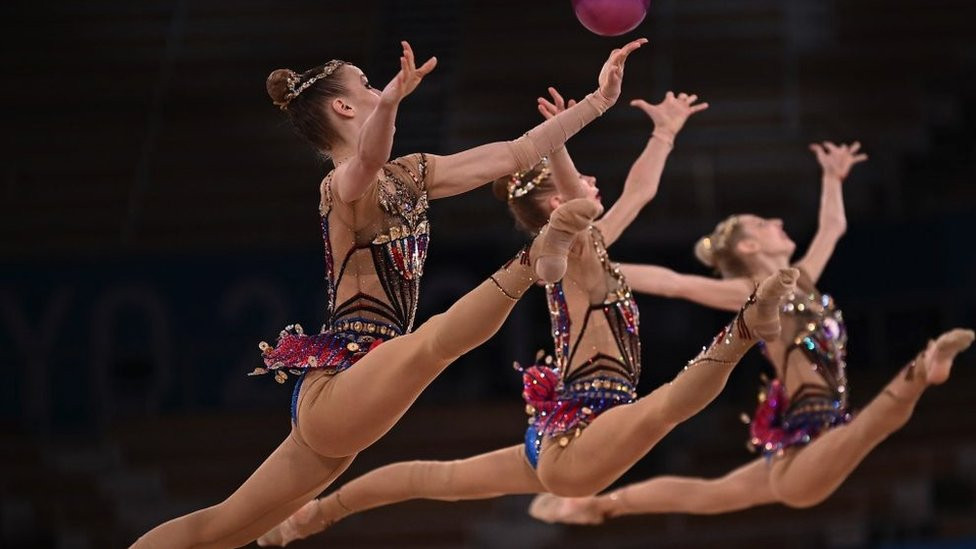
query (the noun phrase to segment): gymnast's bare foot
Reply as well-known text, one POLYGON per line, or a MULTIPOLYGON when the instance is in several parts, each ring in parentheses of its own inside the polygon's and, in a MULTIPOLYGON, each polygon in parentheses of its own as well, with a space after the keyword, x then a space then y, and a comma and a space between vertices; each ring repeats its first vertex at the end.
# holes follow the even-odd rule
POLYGON ((799 276, 799 271, 793 267, 780 270, 762 281, 756 291, 754 303, 747 304, 744 310, 742 320, 755 337, 768 341, 778 338, 781 330, 779 315, 781 301, 786 295, 795 290, 797 280, 799 276))
POLYGON ((956 355, 967 349, 974 342, 974 332, 970 330, 957 328, 944 333, 935 340, 930 342, 927 348, 923 353, 918 362, 924 372, 928 384, 936 385, 944 383, 949 377, 951 368, 956 355))
POLYGON ((529 514, 538 520, 549 523, 558 523, 592 525, 602 524, 606 518, 598 506, 598 500, 597 496, 572 498, 561 497, 546 493, 535 497, 529 508, 529 514))
POLYGON ((530 256, 537 275, 542 280, 550 283, 559 281, 564 275, 567 267, 567 255, 577 234, 586 229, 602 211, 602 206, 590 199, 580 198, 566 202, 554 210, 550 216, 550 221, 539 233, 530 250, 530 256))

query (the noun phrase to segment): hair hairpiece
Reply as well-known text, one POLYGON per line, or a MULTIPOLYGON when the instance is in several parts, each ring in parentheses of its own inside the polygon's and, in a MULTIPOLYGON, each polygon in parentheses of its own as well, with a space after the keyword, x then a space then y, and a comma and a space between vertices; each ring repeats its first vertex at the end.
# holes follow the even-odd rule
POLYGON ((525 180, 525 176, 535 168, 514 173, 511 177, 507 187, 508 191, 508 200, 510 201, 523 196, 530 192, 549 176, 551 172, 549 166, 548 158, 543 157, 541 163, 541 167, 538 174, 530 180, 525 180))
POLYGON ((333 59, 326 63, 323 67, 321 71, 300 84, 301 75, 294 73, 287 78, 287 87, 288 91, 283 102, 278 104, 279 109, 286 110, 291 101, 298 97, 304 91, 313 85, 319 80, 328 77, 334 73, 338 68, 347 63, 341 60, 333 59))

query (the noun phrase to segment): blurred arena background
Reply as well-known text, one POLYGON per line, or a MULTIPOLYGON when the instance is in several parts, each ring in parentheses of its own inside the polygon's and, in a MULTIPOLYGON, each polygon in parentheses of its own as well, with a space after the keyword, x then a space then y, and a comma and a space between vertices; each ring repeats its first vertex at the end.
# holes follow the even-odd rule
MULTIPOLYGON (((668 90, 694 92, 713 105, 682 131, 656 199, 611 251, 615 259, 704 273, 691 254, 694 241, 730 212, 782 217, 802 252, 816 226, 820 170, 806 147, 811 140, 860 140, 872 158, 844 183, 849 227, 820 285, 840 302, 850 323, 849 374, 855 405, 863 405, 938 330, 976 324, 976 5, 967 0, 656 0, 638 30, 616 39, 593 36, 575 21, 569 1, 364 0, 359 2, 243 0, 95 0, 88 2, 6 2, 0 8, 4 23, 0 201, 0 345, 3 350, 0 546, 78 549, 126 546, 148 528, 173 516, 220 501, 241 483, 288 431, 289 386, 243 375, 259 364, 257 344, 295 321, 316 329, 323 321, 322 248, 316 209, 318 181, 328 168, 295 134, 264 92, 265 76, 279 66, 302 70, 335 57, 355 62, 379 88, 396 72, 399 39, 410 40, 420 59, 437 54, 440 66, 401 107, 395 154, 422 151, 445 154, 484 142, 515 138, 539 120, 534 101, 549 84, 576 98, 592 90, 608 50, 637 35, 651 39, 628 63, 621 102, 568 145, 582 171, 598 176, 606 203, 612 202, 652 126, 628 101, 638 97, 656 101, 668 90)), ((622 519, 596 529, 536 524, 525 514, 528 497, 461 503, 413 502, 361 514, 296 547, 537 548, 854 547, 917 548, 976 547, 976 352, 959 359, 949 384, 926 393, 909 425, 880 446, 834 496, 816 508, 801 511, 773 506, 713 517, 668 515, 622 519)), ((521 441, 525 418, 512 360, 526 361, 547 344, 548 322, 542 291, 526 297, 496 338, 450 367, 384 441, 365 451, 338 483, 393 460, 459 458, 521 441)), ((432 204, 432 242, 418 322, 443 309, 509 257, 522 241, 503 205, 484 189, 432 204)), ((622 482, 662 473, 716 476, 749 459, 740 412, 752 412, 762 359, 755 353, 738 368, 720 399, 653 450, 622 482)), ((668 379, 727 321, 727 315, 675 300, 641 297, 645 392, 668 379)))

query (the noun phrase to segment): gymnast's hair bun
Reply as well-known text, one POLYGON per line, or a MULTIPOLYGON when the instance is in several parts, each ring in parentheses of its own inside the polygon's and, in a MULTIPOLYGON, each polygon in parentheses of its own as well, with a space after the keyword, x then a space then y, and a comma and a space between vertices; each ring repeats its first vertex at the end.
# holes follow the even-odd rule
POLYGON ((275 105, 284 108, 288 105, 294 93, 290 83, 294 83, 298 79, 298 75, 290 69, 276 69, 268 77, 266 83, 266 88, 268 93, 275 105))
POLYGON ((706 236, 699 239, 696 243, 694 249, 694 253, 696 257, 701 263, 710 268, 716 268, 713 246, 712 240, 710 236, 706 236))

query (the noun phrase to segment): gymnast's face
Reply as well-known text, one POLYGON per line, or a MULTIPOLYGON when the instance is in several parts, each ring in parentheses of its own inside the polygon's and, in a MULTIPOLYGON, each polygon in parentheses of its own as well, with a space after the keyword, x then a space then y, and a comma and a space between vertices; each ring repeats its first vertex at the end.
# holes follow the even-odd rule
POLYGON ((339 68, 339 77, 345 90, 342 96, 336 98, 333 102, 333 107, 340 116, 359 119, 362 123, 376 109, 380 98, 380 90, 372 87, 362 70, 354 65, 346 64, 339 68))
POLYGON ((581 189, 585 198, 589 199, 602 206, 601 197, 595 176, 579 174, 579 178, 581 189))
POLYGON ((746 235, 737 245, 737 249, 741 252, 750 253, 761 253, 769 255, 782 255, 791 256, 795 248, 795 244, 783 230, 783 223, 781 219, 769 219, 749 214, 739 215, 739 222, 746 235))
POLYGON ((584 198, 589 200, 602 207, 601 197, 596 178, 594 176, 579 174, 573 189, 574 191, 571 196, 564 196, 560 194, 554 194, 554 200, 550 201, 551 210, 566 202, 566 201, 577 198, 584 198))

